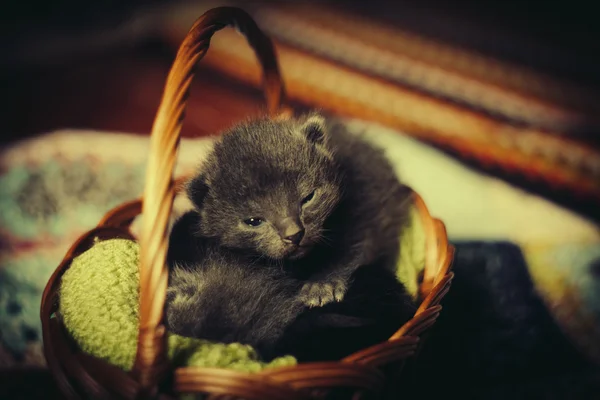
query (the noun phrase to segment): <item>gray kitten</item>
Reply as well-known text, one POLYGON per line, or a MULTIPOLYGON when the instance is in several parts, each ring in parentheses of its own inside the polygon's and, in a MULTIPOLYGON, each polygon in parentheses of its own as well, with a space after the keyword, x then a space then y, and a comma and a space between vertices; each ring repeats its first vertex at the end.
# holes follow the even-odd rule
POLYGON ((351 275, 361 266, 376 264, 393 271, 399 250, 399 235, 406 217, 408 190, 399 183, 393 169, 382 153, 355 135, 347 133, 341 124, 327 124, 323 117, 314 113, 297 118, 276 120, 264 118, 239 125, 224 133, 202 167, 202 172, 189 183, 188 194, 200 215, 197 231, 199 236, 217 241, 222 247, 247 256, 255 262, 278 265, 303 282, 299 295, 303 303, 309 306, 322 306, 335 300, 342 301, 349 286, 351 275))
MULTIPOLYGON (((194 264, 172 262, 170 266, 169 283, 165 308, 165 323, 169 331, 185 336, 200 338, 227 343, 239 342, 252 345, 263 358, 270 359, 277 355, 275 347, 283 332, 304 308, 296 295, 299 289, 299 283, 283 274, 281 270, 249 265, 233 255, 214 246, 208 245, 203 248, 201 256, 194 264)), ((180 229, 186 229, 185 222, 180 229)))
POLYGON ((291 277, 287 270, 276 268, 269 268, 262 262, 252 262, 242 253, 225 249, 219 246, 217 241, 198 237, 193 234, 199 224, 199 213, 191 211, 185 214, 176 222, 171 233, 168 257, 170 276, 165 309, 165 322, 168 330, 181 335, 228 343, 237 342, 252 345, 264 360, 287 354, 293 355, 300 361, 322 361, 339 359, 358 350, 385 340, 414 314, 415 306, 393 273, 382 268, 367 267, 358 269, 353 276, 354 280, 343 300, 319 307, 307 308, 297 294, 303 282, 291 277))

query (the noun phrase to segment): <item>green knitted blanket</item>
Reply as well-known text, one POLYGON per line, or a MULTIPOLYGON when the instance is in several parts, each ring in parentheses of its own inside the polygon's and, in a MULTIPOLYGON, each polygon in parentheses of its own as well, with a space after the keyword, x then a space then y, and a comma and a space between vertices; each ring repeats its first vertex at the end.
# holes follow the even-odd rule
MULTIPOLYGON (((131 369, 134 363, 137 341, 139 314, 139 269, 139 245, 134 241, 122 239, 112 239, 97 242, 93 247, 76 258, 62 280, 59 310, 66 328, 83 351, 105 360, 126 370, 131 369)), ((267 367, 289 365, 296 363, 294 357, 281 357, 269 363, 261 362, 256 353, 250 346, 239 344, 222 344, 170 334, 168 338, 169 357, 176 366, 189 366, 222 367, 251 372, 259 371, 267 367)))
MULTIPOLYGON (((139 245, 134 241, 122 239, 111 239, 97 242, 94 246, 74 259, 71 265, 62 278, 59 309, 60 315, 68 332, 83 351, 129 371, 133 367, 136 349, 139 320, 139 245)), ((205 340, 187 338, 172 334, 168 335, 168 356, 175 367, 188 366, 218 367, 250 372, 256 372, 269 368, 296 364, 296 359, 291 356, 280 357, 268 363, 261 361, 255 350, 250 346, 237 343, 229 344, 216 343, 205 340)), ((404 284, 411 295, 416 297, 418 288, 417 278, 424 265, 424 234, 417 214, 413 209, 410 228, 405 230, 400 238, 403 251, 397 267, 397 278, 404 284)))

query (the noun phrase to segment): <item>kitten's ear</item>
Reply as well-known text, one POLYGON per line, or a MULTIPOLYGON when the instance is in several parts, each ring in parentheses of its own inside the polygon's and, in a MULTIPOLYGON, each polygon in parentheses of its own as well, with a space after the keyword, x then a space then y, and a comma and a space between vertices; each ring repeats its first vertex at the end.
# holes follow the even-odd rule
POLYGON ((207 193, 209 188, 205 181, 205 177, 201 174, 188 181, 187 188, 186 189, 189 199, 193 202, 195 206, 200 207, 202 204, 207 193))
POLYGON ((325 141, 326 135, 325 118, 318 114, 311 114, 303 121, 301 127, 302 131, 306 136, 308 140, 314 143, 319 144, 323 144, 325 141))

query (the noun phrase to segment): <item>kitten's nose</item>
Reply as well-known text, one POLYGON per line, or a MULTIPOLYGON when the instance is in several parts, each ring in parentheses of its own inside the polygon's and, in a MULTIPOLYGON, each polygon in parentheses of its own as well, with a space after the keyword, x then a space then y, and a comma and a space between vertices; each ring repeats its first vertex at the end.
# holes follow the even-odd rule
POLYGON ((290 233, 289 230, 286 230, 284 238, 284 242, 289 243, 296 245, 298 245, 301 241, 303 237, 305 232, 304 229, 301 229, 297 227, 300 230, 298 230, 293 233, 290 233))
POLYGON ((287 217, 277 222, 277 227, 281 237, 284 242, 288 244, 293 244, 298 245, 302 239, 305 232, 303 228, 301 223, 296 219, 292 217, 287 217))

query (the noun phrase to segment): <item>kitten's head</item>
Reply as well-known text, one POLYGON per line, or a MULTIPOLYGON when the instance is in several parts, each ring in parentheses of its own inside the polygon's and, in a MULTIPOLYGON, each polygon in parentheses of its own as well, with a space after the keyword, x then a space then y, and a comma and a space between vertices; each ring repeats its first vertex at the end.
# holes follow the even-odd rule
POLYGON ((325 221, 339 202, 340 196, 339 172, 327 147, 327 137, 324 119, 315 113, 295 119, 278 120, 262 119, 238 126, 224 133, 203 165, 201 173, 188 184, 188 195, 202 215, 200 233, 205 236, 216 237, 226 247, 247 250, 276 259, 297 259, 308 253, 313 246, 323 238, 325 221))

